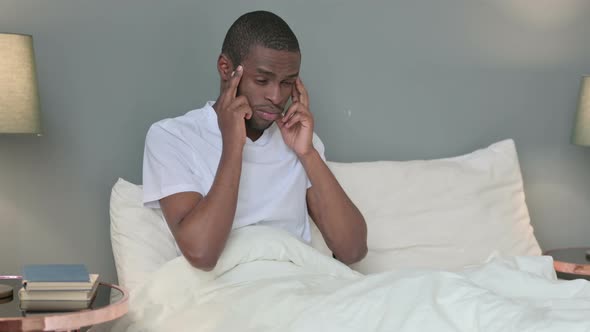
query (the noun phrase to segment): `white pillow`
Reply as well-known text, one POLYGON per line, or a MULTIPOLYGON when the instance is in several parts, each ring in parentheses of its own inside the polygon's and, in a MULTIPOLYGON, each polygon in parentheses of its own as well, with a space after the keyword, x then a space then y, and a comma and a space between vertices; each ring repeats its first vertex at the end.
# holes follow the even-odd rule
POLYGON ((163 264, 175 258, 181 254, 171 233, 163 217, 160 209, 152 209, 144 207, 142 203, 142 187, 126 181, 119 178, 111 190, 110 211, 111 222, 110 226, 112 247, 118 276, 119 284, 130 290, 138 285, 163 264))
MULTIPOLYGON (((534 236, 526 204, 519 164, 514 142, 510 140, 504 140, 488 147, 459 157, 432 160, 363 162, 357 163, 329 163, 330 168, 344 189, 363 214, 368 225, 368 254, 363 260, 351 267, 362 273, 372 273, 399 268, 416 267, 455 269, 467 265, 481 263, 494 253, 505 255, 541 255, 541 250, 534 236)), ((330 253, 315 226, 312 233, 312 246, 325 253, 330 253)))

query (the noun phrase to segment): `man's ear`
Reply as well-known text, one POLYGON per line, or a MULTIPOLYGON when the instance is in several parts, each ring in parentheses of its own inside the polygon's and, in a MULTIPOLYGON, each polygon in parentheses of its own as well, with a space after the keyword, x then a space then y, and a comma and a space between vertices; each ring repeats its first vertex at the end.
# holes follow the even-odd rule
POLYGON ((230 79, 231 75, 231 74, 234 70, 234 67, 231 61, 226 55, 222 53, 222 54, 219 55, 217 65, 218 72, 222 81, 226 81, 230 79))

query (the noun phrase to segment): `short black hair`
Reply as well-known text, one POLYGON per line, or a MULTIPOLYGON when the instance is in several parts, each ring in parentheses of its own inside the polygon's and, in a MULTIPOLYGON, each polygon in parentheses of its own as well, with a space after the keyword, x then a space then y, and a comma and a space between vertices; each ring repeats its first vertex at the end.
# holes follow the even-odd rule
POLYGON ((231 60, 234 67, 240 64, 247 55, 252 47, 257 45, 276 50, 282 51, 299 52, 299 43, 294 33, 285 21, 276 14, 266 11, 254 11, 242 15, 231 25, 225 37, 222 47, 222 52, 231 60))

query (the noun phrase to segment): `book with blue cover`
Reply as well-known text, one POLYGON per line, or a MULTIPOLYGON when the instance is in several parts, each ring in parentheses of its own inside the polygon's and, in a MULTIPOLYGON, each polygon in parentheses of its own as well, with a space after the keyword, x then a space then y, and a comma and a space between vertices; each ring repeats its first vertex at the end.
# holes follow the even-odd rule
POLYGON ((29 282, 26 280, 22 280, 23 287, 28 291, 71 291, 86 292, 91 290, 98 282, 98 274, 90 274, 91 281, 87 282, 29 282))
POLYGON ((90 282, 89 274, 85 265, 81 264, 29 264, 23 266, 22 270, 23 272, 23 280, 30 282, 90 282))
POLYGON ((97 274, 91 274, 91 282, 92 286, 90 290, 70 289, 52 289, 32 290, 27 287, 23 287, 18 291, 18 295, 21 301, 86 301, 90 302, 96 293, 99 285, 97 274))

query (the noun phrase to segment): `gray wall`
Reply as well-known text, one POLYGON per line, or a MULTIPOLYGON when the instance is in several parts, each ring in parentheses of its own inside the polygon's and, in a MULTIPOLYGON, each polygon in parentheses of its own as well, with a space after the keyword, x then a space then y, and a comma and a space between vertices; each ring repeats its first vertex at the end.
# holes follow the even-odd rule
POLYGON ((285 18, 299 37, 303 53, 302 76, 310 92, 317 131, 324 140, 329 160, 344 161, 425 159, 461 154, 505 138, 513 138, 517 143, 533 225, 543 248, 590 245, 590 175, 590 150, 569 144, 581 76, 590 72, 590 4, 585 0, 509 0, 487 1, 460 0, 354 1, 244 1, 148 0, 0 0, 0 31, 33 34, 36 51, 45 133, 44 137, 0 136, 0 273, 18 273, 22 263, 47 262, 83 262, 109 280, 116 278, 110 246, 108 205, 111 186, 119 176, 140 183, 143 142, 148 126, 159 119, 179 115, 217 96, 218 82, 215 64, 223 36, 233 20, 246 11, 269 8, 285 18))

